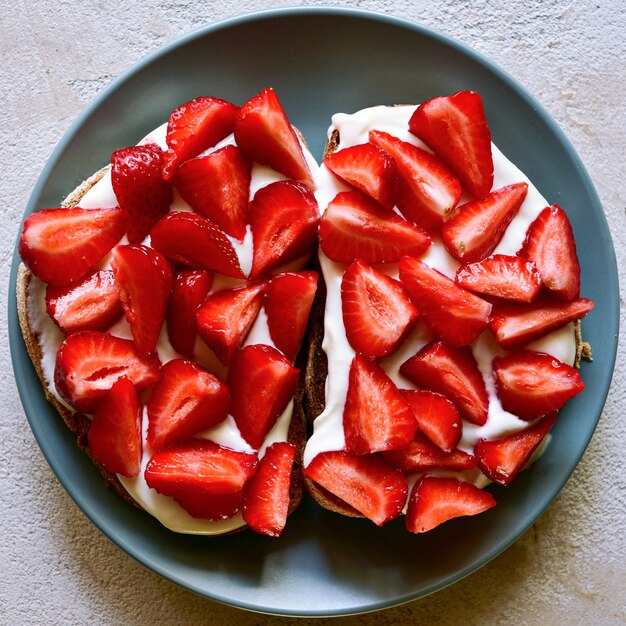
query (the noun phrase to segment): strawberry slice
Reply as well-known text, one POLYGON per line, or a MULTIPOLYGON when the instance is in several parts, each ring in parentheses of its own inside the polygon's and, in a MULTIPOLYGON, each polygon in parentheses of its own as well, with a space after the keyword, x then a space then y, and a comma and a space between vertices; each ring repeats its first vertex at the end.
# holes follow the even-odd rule
POLYGON ((409 130, 428 145, 448 166, 459 178, 463 186, 475 197, 481 199, 487 197, 493 184, 493 162, 491 148, 491 134, 485 117, 482 100, 478 93, 470 91, 462 91, 450 96, 435 97, 425 102, 416 109, 409 122, 409 130))
POLYGON ((493 368, 499 396, 504 409, 525 420, 532 420, 551 411, 560 409, 569 399, 581 392, 584 388, 584 384, 577 370, 548 354, 523 350, 519 350, 502 357, 493 358, 493 368))
POLYGON ((163 153, 157 144, 147 144, 119 149, 111 155, 111 178, 113 189, 119 205, 124 211, 126 233, 129 243, 141 243, 159 219, 168 213, 172 199, 172 191, 170 185, 162 179, 163 153))
POLYGON ((279 181, 263 187, 255 194, 250 207, 250 221, 254 244, 252 268, 250 274, 251 278, 258 277, 272 269, 313 253, 316 245, 319 214, 317 202, 314 196, 305 185, 291 181, 279 181))
POLYGON ((494 440, 479 439, 475 447, 475 453, 480 468, 487 477, 494 482, 506 486, 514 479, 527 462, 556 422, 557 412, 553 411, 525 430, 494 440))
POLYGON ((172 271, 166 258, 153 249, 140 244, 116 246, 113 251, 112 267, 116 281, 120 290, 120 297, 126 318, 129 322, 137 350, 140 355, 145 356, 156 349, 157 342, 163 323, 172 287, 172 271))
POLYGON ((155 354, 142 358, 137 352, 133 341, 116 337, 109 334, 96 331, 82 331, 68 336, 61 345, 57 353, 55 366, 54 379, 57 392, 79 412, 92 413, 100 400, 119 378, 125 376, 133 383, 139 392, 155 383, 159 378, 160 361, 155 354))
POLYGON ((251 164, 236 146, 228 145, 203 157, 191 159, 182 164, 176 173, 173 183, 183 199, 198 213, 210 219, 227 234, 241 241, 244 239, 246 232, 249 192, 251 177, 251 164))
POLYGON ((232 396, 231 413, 243 438, 255 449, 260 448, 267 434, 284 411, 295 393, 299 378, 299 370, 291 366, 290 362, 276 349, 266 345, 249 345, 238 351, 233 359, 228 374, 228 384, 232 396))
POLYGON ((103 330, 111 326, 122 314, 122 306, 119 297, 119 290, 114 278, 112 271, 101 270, 88 274, 80 280, 63 287, 48 285, 46 291, 46 308, 49 315, 66 335, 82 330, 103 330))
POLYGON ((484 200, 475 200, 460 206, 454 216, 444 224, 442 231, 442 240, 446 248, 452 256, 463 263, 477 262, 489 256, 500 242, 508 226, 519 210, 527 194, 528 186, 525 182, 521 182, 503 187, 493 191, 484 200))
POLYGON ((229 390, 223 382, 194 362, 181 359, 174 359, 165 364, 161 371, 161 378, 151 392, 147 405, 147 411, 149 422, 147 441, 152 451, 157 451, 187 439, 198 432, 216 425, 226 417, 230 403, 229 390))
POLYGON ((457 204, 461 196, 461 187, 459 181, 437 157, 422 149, 382 131, 372 130, 369 134, 369 140, 393 157, 397 168, 400 185, 398 206, 406 218, 427 229, 433 229, 440 226, 457 204))
POLYGON ((330 451, 318 454, 304 470, 305 475, 342 500, 379 526, 399 516, 406 502, 408 491, 406 479, 402 472, 390 466, 376 455, 357 456, 344 451, 330 451))
POLYGON ((399 270, 400 280, 414 303, 435 335, 456 348, 465 345, 476 339, 487 326, 492 307, 490 303, 457 285, 454 281, 418 259, 406 257, 400 261, 399 270))
POLYGON ((468 482, 462 481, 452 478, 425 476, 414 487, 410 497, 406 517, 406 526, 409 531, 415 533, 421 533, 426 532, 453 518, 464 516, 472 516, 492 508, 496 503, 492 495, 468 482))
POLYGON ((299 349, 306 330, 309 315, 317 288, 318 276, 317 272, 309 271, 296 273, 285 273, 273 277, 269 284, 265 302, 265 308, 270 335, 274 344, 290 361, 294 359, 299 349))
POLYGON ((102 258, 124 235, 124 213, 119 207, 110 209, 56 208, 39 211, 28 216, 25 221, 19 243, 19 253, 23 261, 33 274, 46 283, 58 286, 64 286, 79 279, 96 267, 102 258))
POLYGON ((343 319, 348 340, 356 352, 375 357, 387 356, 396 350, 413 327, 418 316, 418 312, 400 283, 359 260, 355 260, 344 272, 341 288, 343 319))
POLYGON ((415 355, 402 364, 400 371, 405 377, 417 386, 442 394, 453 402, 463 418, 477 425, 483 425, 487 422, 489 402, 483 378, 476 361, 469 347, 456 348, 435 340, 423 348, 415 355))
POLYGON ((494 297, 521 302, 532 302, 537 296, 541 287, 541 277, 534 263, 517 256, 499 255, 493 255, 481 261, 462 266, 457 270, 455 281, 464 288, 479 294, 494 297))
POLYGON ((319 235, 321 249, 332 260, 344 263, 349 263, 358 258, 370 264, 399 261, 405 255, 421 256, 430 245, 430 237, 418 226, 385 209, 366 195, 358 191, 338 193, 327 207, 320 222, 319 235))
POLYGON ((247 485, 245 492, 245 497, 242 511, 244 520, 255 532, 274 537, 280 536, 285 526, 287 518, 290 498, 290 486, 292 469, 296 453, 296 445, 286 442, 276 442, 267 448, 263 457, 260 461, 256 472, 247 485))
POLYGON ((350 369, 347 396, 343 416, 343 424, 347 450, 357 455, 386 450, 404 449, 412 440, 418 426, 412 411, 404 397, 392 381, 373 359, 357 354, 353 359, 350 369))
POLYGON ((243 278, 243 273, 241 269, 237 255, 231 243, 222 231, 212 222, 203 216, 184 211, 178 211, 170 213, 159 221, 151 231, 151 245, 168 259, 193 267, 215 271, 230 277, 243 278))
POLYGON ((269 88, 262 91, 243 105, 237 118, 234 131, 236 143, 252 161, 272 168, 283 174, 288 178, 297 180, 313 188, 313 180, 297 135, 290 123, 274 90, 269 88))
POLYGON ((164 157, 163 176, 164 180, 171 180, 181 163, 199 154, 205 150, 213 146, 228 135, 233 132, 236 118, 239 110, 236 106, 228 102, 212 97, 199 97, 178 107, 170 116, 167 127, 166 141, 168 149, 164 157))
POLYGON ((236 288, 218 291, 208 296, 197 310, 196 315, 198 332, 203 340, 214 352, 222 364, 228 365, 235 353, 244 342, 257 317, 262 304, 267 284, 257 282, 236 288))
POLYGON ((580 291, 580 267, 576 252, 576 246, 571 225, 565 211, 557 205, 553 205, 544 209, 528 228, 525 241, 518 254, 527 259, 534 262, 541 275, 543 284, 553 295, 561 299, 570 301, 579 297, 580 291))
POLYGON ((139 473, 141 466, 142 447, 141 442, 141 407, 135 387, 127 378, 123 377, 116 381, 97 406, 94 416, 87 433, 88 446, 91 457, 98 463, 105 467, 109 472, 121 474, 130 478, 136 477, 139 473))

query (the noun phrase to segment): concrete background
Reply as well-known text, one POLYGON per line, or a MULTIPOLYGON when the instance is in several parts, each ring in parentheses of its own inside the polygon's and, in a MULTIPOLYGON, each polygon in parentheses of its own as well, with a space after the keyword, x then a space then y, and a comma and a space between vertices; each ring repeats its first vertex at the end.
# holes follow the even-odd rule
MULTIPOLYGON (((5 319, 0 326, 0 406, 4 407, 0 430, 0 624, 285 624, 293 620, 255 615, 208 601, 170 584, 139 565, 103 536, 80 512, 51 473, 28 427, 12 376, 5 319)), ((0 258, 5 269, 0 285, 1 301, 6 302, 10 261, 20 219, 33 186, 50 153, 74 118, 114 77, 153 50, 187 32, 220 19, 265 8, 303 4, 250 0, 211 2, 159 0, 141 2, 25 0, 20 6, 0 0, 0 146, 0 185, 5 217, 0 223, 0 258)), ((583 459, 556 501, 529 532, 490 564, 450 588, 414 603, 364 617, 342 618, 341 624, 624 624, 626 588, 624 445, 626 402, 623 364, 624 336, 622 332, 616 373, 601 422, 583 459)), ((359 0, 348 5, 404 17, 434 28, 475 48, 506 70, 546 107, 578 151, 598 190, 613 236, 623 283, 626 276, 626 172, 624 166, 626 126, 624 113, 626 8, 615 0, 541 2, 536 0, 454 2, 450 0, 359 0)), ((321 625, 341 620, 322 619, 321 625)))

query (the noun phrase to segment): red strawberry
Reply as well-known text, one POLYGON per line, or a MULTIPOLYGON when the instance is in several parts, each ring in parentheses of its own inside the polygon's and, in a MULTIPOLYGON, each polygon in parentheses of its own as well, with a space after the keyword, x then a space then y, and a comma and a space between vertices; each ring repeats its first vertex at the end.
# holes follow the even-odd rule
POLYGON ((255 449, 260 448, 267 434, 284 411, 295 392, 299 378, 299 370, 291 366, 290 362, 277 350, 267 345, 249 345, 238 351, 233 359, 228 374, 228 384, 232 396, 231 413, 243 438, 255 449))
POLYGON ((242 242, 246 233, 246 225, 248 221, 248 205, 251 174, 251 164, 237 147, 228 145, 203 157, 191 159, 182 164, 176 173, 173 183, 183 199, 198 213, 210 219, 226 233, 242 242))
POLYGON ((218 291, 207 297, 203 303, 197 310, 196 315, 198 332, 204 341, 214 352, 220 361, 225 365, 229 364, 233 356, 245 340, 257 317, 263 302, 263 297, 267 287, 267 283, 251 283, 237 288, 218 291))
POLYGON ((157 221, 169 212, 172 199, 172 191, 170 185, 162 179, 163 152, 156 143, 119 149, 111 155, 111 181, 119 206, 123 208, 127 238, 130 243, 138 243, 143 241, 157 221))
POLYGON ((304 256, 310 256, 315 250, 319 217, 318 205, 314 196, 305 185, 291 181, 279 181, 261 188, 255 195, 250 207, 250 220, 254 246, 252 268, 250 274, 251 278, 259 277, 270 270, 304 256))
POLYGON ((444 395, 454 403, 463 418, 477 425, 483 425, 487 422, 489 402, 483 378, 470 347, 454 348, 438 340, 427 345, 414 356, 401 365, 400 371, 404 376, 416 385, 444 395))
POLYGON ((212 146, 233 132, 236 117, 239 109, 231 103, 212 97, 199 97, 178 107, 171 115, 168 122, 166 140, 168 148, 164 158, 163 175, 164 180, 171 180, 181 163, 199 154, 212 146))
POLYGON ((410 498, 406 518, 406 526, 409 531, 415 533, 420 533, 429 531, 446 521, 456 517, 476 515, 493 507, 496 503, 492 495, 470 483, 452 478, 425 476, 414 487, 410 498))
POLYGON ((551 429, 557 418, 557 412, 553 411, 525 430, 512 434, 496 440, 490 440, 480 439, 475 446, 475 452, 480 468, 489 479, 502 485, 508 485, 526 464, 531 456, 551 429))
POLYGON ((48 313, 66 335, 82 330, 103 330, 111 326, 122 314, 122 306, 119 297, 119 290, 114 278, 112 271, 101 270, 88 274, 80 280, 63 287, 48 285, 46 292, 46 307, 48 313))
POLYGON ((252 161, 269 166, 289 178, 301 181, 312 188, 313 180, 296 133, 292 127, 273 89, 269 88, 262 91, 243 105, 237 118, 235 128, 235 139, 237 144, 252 161))
POLYGON ((28 216, 25 221, 19 243, 19 253, 23 261, 33 274, 45 282, 57 286, 64 286, 79 279, 96 267, 106 253, 120 240, 124 233, 124 218, 122 208, 104 209, 55 208, 42 210, 28 216))
POLYGON ((399 207, 405 217, 427 229, 432 229, 440 226, 457 204, 461 196, 461 187, 459 181, 437 157, 424 150, 381 131, 374 130, 369 132, 369 140, 394 158, 400 181, 399 207))
POLYGON ((139 392, 156 382, 159 377, 160 361, 154 354, 144 358, 139 356, 133 341, 119 338, 106 333, 94 331, 82 331, 68 336, 61 345, 57 353, 54 377, 55 386, 60 395, 79 412, 92 413, 100 400, 119 378, 125 376, 133 383, 139 392))
POLYGON ((270 335, 275 346, 290 360, 294 359, 299 349, 306 330, 309 315, 316 291, 318 279, 317 272, 311 272, 285 273, 273 277, 269 284, 265 304, 265 308, 270 335))
POLYGON ((123 377, 116 381, 98 404, 87 434, 89 451, 92 458, 98 463, 104 466, 109 472, 121 474, 130 478, 137 476, 141 468, 142 445, 141 440, 141 407, 136 390, 131 381, 123 377))
POLYGON ((126 318, 129 322, 138 353, 144 356, 155 350, 157 342, 163 323, 172 286, 172 272, 169 264, 163 256, 153 249, 139 244, 117 246, 113 251, 112 269, 120 289, 120 297, 126 318))
POLYGON ((405 255, 421 256, 431 243, 430 237, 419 227, 386 210, 366 195, 358 191, 338 193, 325 210, 320 223, 319 236, 321 249, 332 260, 345 263, 349 263, 358 258, 370 264, 399 261, 405 255))
POLYGON ((470 91, 462 91, 450 96, 435 97, 420 105, 409 121, 409 130, 427 144, 450 168, 459 178, 463 186, 475 197, 481 199, 488 195, 493 184, 493 166, 490 131, 485 117, 482 100, 478 93, 470 91))
POLYGON ((296 452, 296 445, 286 442, 276 442, 267 448, 263 457, 260 461, 256 472, 249 482, 246 488, 242 513, 244 521, 255 531, 262 534, 276 537, 281 534, 285 526, 287 518, 290 498, 290 485, 292 470, 296 452))
POLYGON ((491 304, 459 286, 455 282, 418 259, 406 257, 400 261, 399 270, 400 280, 414 303, 435 335, 451 345, 458 347, 468 344, 478 337, 487 326, 492 307, 491 304))
POLYGON ((576 246, 572 229, 566 213, 557 205, 545 208, 529 227, 524 244, 518 254, 527 259, 534 262, 541 275, 543 284, 552 294, 561 299, 570 301, 579 297, 580 291, 580 267, 576 252, 576 246))
POLYGON ((152 390, 147 405, 149 423, 147 441, 152 451, 156 451, 189 438, 198 432, 213 426, 224 420, 229 410, 230 400, 229 390, 223 382, 194 362, 175 358, 164 365, 161 372, 161 378, 152 390))
POLYGON ((585 385, 576 369, 547 354, 524 350, 520 350, 501 357, 493 358, 493 368, 499 395, 503 408, 525 420, 530 420, 562 407, 569 399, 581 392, 585 385))
POLYGON ((243 273, 240 266, 238 258, 231 243, 221 230, 213 222, 202 216, 184 211, 177 211, 169 214, 160 220, 151 231, 151 245, 169 259, 192 267, 216 271, 227 276, 238 278, 243 278, 243 273))
POLYGON ((406 479, 402 472, 386 464, 382 459, 375 455, 357 456, 344 451, 331 451, 319 453, 304 470, 305 475, 342 500, 379 526, 399 516, 406 502, 408 491, 406 479))
POLYGON ((541 277, 534 264, 518 256, 494 255, 481 261, 462 266, 457 270, 455 281, 464 288, 483 295, 522 302, 530 302, 536 298, 541 287, 541 277))
POLYGON ((348 340, 356 352, 375 357, 387 356, 396 350, 412 328, 418 316, 418 312, 400 283, 359 260, 350 264, 344 273, 341 288, 343 319, 348 340))
POLYGON ((417 427, 417 423, 408 403, 392 381, 373 359, 357 354, 354 358, 350 367, 348 391, 343 416, 343 424, 347 449, 355 454, 359 454, 404 448, 413 440, 417 427))
POLYGON ((460 206, 454 216, 444 224, 442 231, 442 238, 444 245, 451 255, 461 262, 468 263, 479 261, 489 256, 494 250, 502 238, 506 229, 519 210, 526 196, 528 188, 527 183, 521 182, 494 190, 483 200, 475 200, 460 206))

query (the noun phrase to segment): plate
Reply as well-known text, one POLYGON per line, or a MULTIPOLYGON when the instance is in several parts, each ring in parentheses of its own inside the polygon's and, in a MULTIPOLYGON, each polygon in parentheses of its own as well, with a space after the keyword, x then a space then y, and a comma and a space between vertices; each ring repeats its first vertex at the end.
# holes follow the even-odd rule
POLYGON ((9 314, 10 338, 15 377, 33 433, 54 472, 79 507, 112 540, 141 563, 178 585, 220 602, 267 613, 300 616, 343 615, 375 610, 414 600, 453 583, 491 560, 526 531, 559 492, 582 456, 600 416, 610 384, 615 359, 618 325, 618 288, 615 256, 603 210, 584 167, 568 141, 540 105, 500 69, 467 47, 411 22, 356 10, 316 8, 269 11, 227 20, 190 34, 155 53, 118 78, 80 116, 56 147, 32 194, 26 213, 56 204, 81 181, 104 164, 115 147, 132 144, 164 121, 175 106, 198 95, 214 95, 240 104, 268 85, 275 88, 292 122, 302 131, 316 157, 320 158, 333 112, 351 112, 373 104, 416 103, 429 97, 472 88, 482 95, 495 144, 530 177, 543 195, 567 209, 575 232, 582 269, 582 293, 598 303, 583 325, 585 339, 593 345, 594 362, 583 364, 582 375, 588 389, 565 406, 545 454, 507 489, 493 488, 499 506, 480 516, 454 520, 423 536, 408 535, 399 519, 380 529, 367 521, 343 518, 323 510, 308 498, 292 517, 279 541, 246 532, 212 539, 172 534, 147 514, 128 505, 106 489, 99 475, 43 395, 20 334, 15 304, 16 250, 11 271, 9 314))

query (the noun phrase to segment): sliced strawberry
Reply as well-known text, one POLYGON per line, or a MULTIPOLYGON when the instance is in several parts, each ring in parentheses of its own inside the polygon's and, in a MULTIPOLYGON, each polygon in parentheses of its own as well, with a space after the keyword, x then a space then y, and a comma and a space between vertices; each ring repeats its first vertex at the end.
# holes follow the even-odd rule
POLYGON ((569 399, 581 392, 585 387, 577 370, 548 354, 523 350, 519 350, 502 357, 493 358, 493 368, 499 396, 504 409, 526 420, 530 420, 562 407, 569 399))
POLYGON ((258 449, 278 418, 285 410, 296 390, 299 378, 299 370, 291 366, 290 362, 276 349, 266 345, 249 345, 238 351, 233 359, 228 374, 228 385, 231 391, 232 398, 231 413, 243 438, 254 448, 258 449))
POLYGON ((461 196, 461 187, 459 181, 439 159, 430 153, 382 131, 372 130, 369 134, 369 140, 389 154, 395 161, 400 181, 400 190, 398 206, 406 218, 427 229, 432 229, 440 226, 457 204, 461 196))
POLYGON ((426 346, 402 365, 400 371, 405 377, 418 386, 444 395, 454 403, 463 418, 477 425, 484 425, 488 417, 489 401, 483 378, 470 347, 456 348, 437 340, 426 346))
POLYGON ((245 340, 257 317, 263 302, 263 297, 268 284, 256 282, 240 287, 218 291, 208 296, 197 310, 196 315, 198 332, 206 344, 213 350, 220 361, 225 365, 229 364, 233 356, 245 340))
POLYGON ((338 193, 325 210, 320 223, 319 236, 321 249, 332 260, 349 264, 357 257, 370 264, 399 261, 405 255, 421 256, 431 243, 430 237, 419 227, 395 214, 386 210, 362 192, 354 191, 338 193))
POLYGON ((198 213, 210 219, 226 233, 242 242, 246 233, 246 225, 248 221, 248 205, 251 174, 251 164, 239 149, 233 145, 228 145, 203 157, 191 159, 182 164, 176 173, 173 183, 183 199, 198 213))
POLYGON ((266 535, 276 537, 281 534, 285 526, 287 518, 290 498, 290 486, 292 469, 296 453, 296 445, 286 442, 276 442, 267 448, 263 457, 260 461, 256 472, 249 482, 246 488, 242 513, 244 521, 256 532, 266 535))
POLYGON ((79 279, 96 267, 104 255, 120 240, 124 233, 124 214, 121 208, 103 209, 56 208, 42 210, 28 216, 25 221, 19 243, 19 253, 23 261, 33 274, 46 283, 58 286, 64 286, 79 279))
POLYGON ((400 283, 359 260, 355 260, 344 272, 341 288, 343 319, 348 340, 356 352, 375 357, 387 356, 396 350, 413 327, 418 316, 418 312, 400 283))
POLYGON ((485 117, 482 100, 478 93, 470 91, 462 91, 450 96, 442 96, 433 98, 420 105, 409 121, 409 130, 427 144, 448 166, 459 178, 464 188, 477 198, 482 199, 488 195, 493 184, 493 162, 491 148, 491 134, 485 117))
POLYGON ((218 521, 231 518, 241 509, 244 500, 245 490, 241 489, 228 494, 215 494, 207 493, 200 489, 194 486, 188 487, 181 484, 176 488, 176 492, 173 496, 176 502, 194 518, 218 521))
POLYGON ((475 447, 475 453, 480 468, 489 479, 501 485, 508 485, 526 464, 534 452, 551 429, 557 418, 557 412, 553 411, 525 430, 494 440, 479 439, 475 447))
POLYGON ((161 371, 161 378, 151 392, 147 405, 147 411, 149 422, 147 441, 152 451, 156 451, 187 439, 198 432, 216 425, 226 417, 230 404, 229 390, 223 382, 194 362, 181 359, 174 359, 165 364, 161 371))
POLYGON ((237 144, 252 161, 266 165, 292 179, 298 180, 312 188, 314 183, 297 135, 290 123, 274 90, 269 88, 262 91, 243 105, 237 118, 235 128, 235 139, 237 144))
POLYGON ((451 345, 458 347, 468 344, 478 337, 487 326, 492 307, 490 303, 457 285, 455 282, 418 259, 406 257, 400 261, 399 270, 400 280, 414 303, 435 335, 451 345))
POLYGON ((46 307, 49 315, 66 335, 82 330, 103 330, 111 326, 122 314, 122 307, 119 295, 119 290, 114 278, 112 271, 100 270, 86 275, 85 277, 64 287, 48 285, 46 291, 46 307))
POLYGON ((317 272, 309 271, 296 273, 286 273, 275 276, 270 281, 265 302, 265 308, 270 335, 274 344, 291 362, 298 352, 307 327, 308 318, 317 288, 318 276, 317 272))
POLYGON ((499 255, 493 255, 481 261, 462 266, 457 270, 455 281, 464 288, 483 295, 521 302, 530 302, 536 298, 541 288, 541 277, 534 263, 517 256, 499 255))
POLYGON ((231 243, 222 231, 210 220, 200 215, 184 211, 177 211, 169 214, 160 220, 151 231, 151 245, 169 259, 192 267, 216 271, 227 276, 238 278, 243 278, 243 273, 241 269, 237 255, 231 243))
POLYGON ((170 185, 162 179, 163 152, 157 144, 146 144, 119 149, 111 155, 111 181, 119 206, 123 208, 127 238, 130 243, 141 243, 159 219, 169 212, 172 199, 172 191, 170 185))
POLYGON ((492 495, 468 482, 462 481, 452 478, 425 476, 414 487, 409 500, 406 518, 406 526, 409 531, 415 533, 426 532, 453 518, 464 516, 472 516, 492 508, 496 503, 492 495))
POLYGON ((355 454, 359 454, 404 448, 413 440, 417 427, 417 422, 407 402, 393 382, 377 364, 374 359, 357 354, 354 358, 350 367, 348 391, 343 416, 343 424, 347 449, 355 454))
POLYGON ((171 180, 181 163, 199 154, 212 146, 233 132, 236 118, 239 110, 236 106, 228 102, 212 97, 199 97, 178 107, 171 115, 168 122, 166 140, 168 148, 164 158, 163 175, 164 180, 171 180))
POLYGON ((447 250, 458 260, 463 263, 477 262, 486 258, 492 253, 501 240, 507 227, 518 212, 527 194, 528 186, 525 182, 521 182, 503 187, 493 191, 484 200, 475 200, 460 206, 454 216, 444 224, 442 231, 442 240, 447 250))
POLYGON ((541 275, 543 284, 553 295, 564 300, 572 301, 580 296, 580 267, 576 252, 576 246, 571 225, 565 211, 557 205, 553 205, 544 209, 528 228, 525 241, 518 254, 527 259, 534 262, 541 275))
POLYGON ((305 475, 342 500, 379 526, 399 516, 406 502, 408 491, 406 479, 402 472, 390 466, 376 455, 357 456, 344 451, 331 451, 318 454, 304 470, 305 475))
POLYGON ((154 249, 139 244, 117 246, 113 251, 112 268, 120 290, 120 297, 126 318, 129 322, 138 353, 144 356, 155 350, 157 342, 163 323, 172 287, 172 272, 168 261, 154 249))
POLYGON ((55 386, 60 395, 78 411, 86 413, 92 413, 100 400, 119 378, 125 376, 133 383, 139 392, 156 382, 159 377, 160 361, 154 354, 142 359, 137 352, 133 341, 116 337, 109 334, 95 331, 82 331, 68 336, 61 345, 57 353, 54 377, 55 386))
POLYGON ((319 214, 317 202, 314 196, 305 185, 291 181, 279 181, 261 188, 255 195, 250 207, 250 221, 254 244, 252 268, 250 274, 251 278, 258 277, 272 269, 313 253, 316 245, 319 214))

